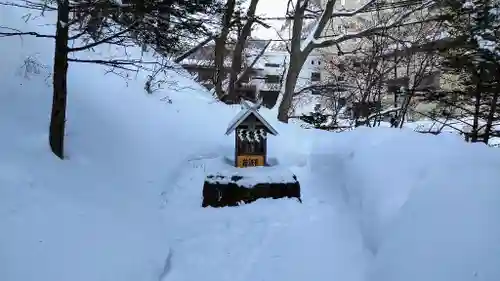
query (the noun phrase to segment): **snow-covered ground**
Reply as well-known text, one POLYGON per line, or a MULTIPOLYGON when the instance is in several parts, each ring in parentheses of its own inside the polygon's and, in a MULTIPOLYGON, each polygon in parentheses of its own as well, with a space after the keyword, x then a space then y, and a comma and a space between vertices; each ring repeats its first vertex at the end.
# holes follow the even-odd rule
MULTIPOLYGON (((362 128, 339 134, 276 123, 274 113, 263 109, 262 113, 281 134, 269 139, 269 156, 281 168, 293 172, 301 183, 303 204, 291 199, 262 200, 236 208, 201 208, 201 192, 205 173, 228 169, 226 158, 233 154, 233 137, 224 136, 226 125, 240 109, 215 103, 205 90, 181 74, 170 72, 170 79, 178 82, 177 88, 146 95, 143 88, 145 72, 127 83, 96 65, 71 64, 68 78, 69 90, 67 160, 61 161, 51 154, 47 144, 47 133, 52 91, 45 79, 51 68, 40 68, 39 74, 24 78, 21 66, 27 56, 35 56, 42 64, 50 66, 52 42, 46 38, 0 38, 0 51, 4 54, 0 68, 0 127, 3 136, 0 143, 0 281, 81 281, 253 280, 297 280, 389 281, 412 280, 495 281, 500 279, 500 195, 499 189, 500 151, 478 144, 468 144, 455 137, 425 135, 406 130, 362 128), (173 103, 161 101, 167 94, 173 103)), ((0 24, 23 29, 48 29, 21 21, 19 11, 0 7, 0 24)))
POLYGON ((337 145, 338 149, 344 152, 346 179, 347 199, 360 213, 360 222, 366 247, 376 256, 370 268, 367 280, 496 280, 500 275, 500 269, 496 266, 500 261, 500 230, 498 220, 500 197, 498 178, 499 152, 482 144, 467 144, 453 135, 433 136, 404 132, 394 134, 390 128, 381 128, 374 130, 365 128, 347 133, 337 145))

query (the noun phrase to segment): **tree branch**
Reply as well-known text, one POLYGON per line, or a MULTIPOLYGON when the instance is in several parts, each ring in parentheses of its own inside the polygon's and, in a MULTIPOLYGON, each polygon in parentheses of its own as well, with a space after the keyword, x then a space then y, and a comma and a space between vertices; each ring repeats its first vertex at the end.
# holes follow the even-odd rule
POLYGON ((69 41, 77 39, 84 35, 88 33, 88 32, 85 28, 84 30, 74 35, 69 37, 68 39, 69 41))
POLYGON ((33 36, 41 38, 55 38, 55 35, 39 34, 41 33, 33 32, 22 32, 18 30, 11 28, 0 26, 0 30, 3 29, 12 30, 17 32, 0 32, 0 37, 20 36, 28 35, 30 36, 33 36))
POLYGON ((20 8, 35 10, 42 11, 42 12, 49 11, 57 11, 57 7, 52 7, 45 3, 44 4, 36 3, 35 3, 31 1, 23 1, 27 4, 19 4, 11 2, 0 2, 0 6, 8 6, 20 8))
POLYGON ((147 62, 140 60, 137 59, 133 60, 118 60, 120 59, 113 60, 91 59, 68 58, 68 61, 73 62, 86 63, 90 63, 110 66, 118 68, 129 71, 133 71, 136 69, 129 68, 125 66, 133 66, 140 67, 140 65, 151 64, 158 64, 158 62, 147 62))
POLYGON ((388 26, 379 26, 366 29, 357 33, 345 34, 329 40, 317 40, 317 39, 313 41, 313 48, 322 48, 332 46, 344 42, 348 40, 361 38, 373 35, 380 31, 387 31, 388 29, 392 29, 398 27, 408 26, 422 23, 431 22, 436 20, 434 17, 433 19, 429 19, 417 21, 414 21, 406 23, 394 23, 388 26))
MULTIPOLYGON (((322 48, 332 46, 336 44, 341 43, 348 40, 361 38, 372 35, 376 32, 381 31, 386 31, 393 28, 414 25, 429 22, 434 22, 441 18, 440 16, 414 21, 404 23, 403 21, 409 18, 414 13, 427 7, 434 2, 431 0, 427 0, 418 7, 410 10, 406 12, 391 24, 387 25, 385 24, 377 25, 355 33, 347 34, 343 34, 332 39, 328 40, 317 40, 321 34, 321 32, 314 34, 312 42, 312 48, 322 48)), ((361 11, 358 9, 349 13, 355 13, 361 11)), ((327 4, 327 8, 329 7, 327 4)), ((363 8, 367 6, 361 7, 363 8)), ((322 31, 323 29, 319 30, 322 31)))
POLYGON ((87 45, 79 47, 72 48, 68 48, 67 52, 76 52, 85 50, 90 49, 104 43, 108 43, 112 40, 119 37, 124 34, 130 31, 135 25, 135 23, 125 29, 121 31, 103 39, 87 45))

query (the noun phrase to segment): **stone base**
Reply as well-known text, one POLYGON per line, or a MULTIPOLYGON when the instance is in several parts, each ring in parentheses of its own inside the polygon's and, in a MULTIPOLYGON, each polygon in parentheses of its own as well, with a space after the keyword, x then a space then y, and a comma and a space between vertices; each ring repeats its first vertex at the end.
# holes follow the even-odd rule
POLYGON ((291 182, 257 182, 251 185, 247 184, 253 180, 247 176, 232 176, 208 175, 204 183, 203 190, 203 198, 202 207, 216 207, 237 206, 255 201, 261 198, 271 198, 275 199, 287 197, 288 198, 297 198, 300 203, 300 185, 294 174, 291 182))

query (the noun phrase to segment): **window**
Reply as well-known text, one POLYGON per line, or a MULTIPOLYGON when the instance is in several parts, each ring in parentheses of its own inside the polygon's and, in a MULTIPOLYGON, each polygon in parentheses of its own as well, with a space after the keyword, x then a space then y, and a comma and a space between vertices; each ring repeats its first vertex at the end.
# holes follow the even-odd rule
POLYGON ((314 95, 320 95, 321 93, 322 92, 318 89, 315 88, 311 89, 311 94, 314 95))
POLYGON ((311 64, 314 65, 314 60, 311 60, 311 64))
POLYGON ((402 87, 408 89, 409 85, 409 78, 407 77, 402 77, 393 79, 387 81, 388 91, 388 92, 393 93, 399 93, 401 88, 402 87))
POLYGON ((265 82, 271 84, 275 84, 280 83, 280 76, 278 75, 266 75, 265 78, 265 82))
POLYGON ((312 82, 316 82, 321 81, 321 74, 318 72, 312 72, 311 75, 311 80, 312 82))
POLYGON ((280 67, 280 64, 272 63, 265 63, 265 67, 280 67))

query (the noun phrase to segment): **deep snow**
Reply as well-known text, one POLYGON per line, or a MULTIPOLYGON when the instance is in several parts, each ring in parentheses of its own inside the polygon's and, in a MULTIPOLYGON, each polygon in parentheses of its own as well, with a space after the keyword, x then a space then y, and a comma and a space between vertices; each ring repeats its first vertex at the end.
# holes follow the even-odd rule
MULTIPOLYGON (((263 109, 262 113, 281 134, 268 140, 270 157, 280 167, 296 174, 302 186, 303 205, 291 199, 262 200, 237 208, 201 208, 201 190, 206 172, 228 169, 226 158, 233 154, 233 136, 224 136, 225 126, 240 109, 215 103, 208 93, 183 73, 169 72, 177 87, 146 96, 143 89, 144 72, 127 83, 117 76, 105 75, 102 66, 70 64, 67 145, 68 160, 60 161, 49 152, 47 134, 52 90, 45 79, 50 72, 52 42, 44 38, 1 38, 0 51, 4 54, 0 68, 0 126, 4 136, 0 142, 0 280, 11 281, 49 280, 53 281, 196 280, 356 280, 379 281, 414 280, 500 280, 500 196, 497 182, 500 168, 500 151, 480 144, 470 145, 453 136, 428 136, 405 130, 363 128, 344 133, 330 133, 277 123, 272 112, 263 109), (27 56, 35 56, 46 68, 28 78, 23 77, 21 65, 27 56), (172 103, 160 100, 167 94, 172 103)), ((24 24, 18 10, 0 7, 0 24, 24 29, 50 31, 41 18, 24 24)))

